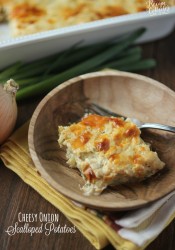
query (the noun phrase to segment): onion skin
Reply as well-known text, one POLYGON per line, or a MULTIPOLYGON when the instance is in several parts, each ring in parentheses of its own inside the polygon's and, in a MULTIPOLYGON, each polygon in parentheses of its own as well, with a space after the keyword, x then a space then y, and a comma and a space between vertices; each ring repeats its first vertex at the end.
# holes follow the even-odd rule
POLYGON ((15 96, 16 98, 16 92, 18 88, 18 85, 11 79, 3 86, 4 85, 0 84, 0 145, 9 137, 13 130, 15 126, 17 118, 17 106, 15 96))

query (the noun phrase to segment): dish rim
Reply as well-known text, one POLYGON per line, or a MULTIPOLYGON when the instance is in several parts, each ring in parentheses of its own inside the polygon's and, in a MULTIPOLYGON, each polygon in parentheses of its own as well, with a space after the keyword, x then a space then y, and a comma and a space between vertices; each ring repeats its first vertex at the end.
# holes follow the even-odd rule
POLYGON ((170 6, 169 8, 169 12, 165 14, 161 14, 150 15, 149 10, 137 13, 128 14, 99 20, 89 22, 60 28, 55 29, 47 31, 39 32, 30 35, 26 35, 14 38, 13 37, 11 38, 0 41, 0 50, 5 49, 13 48, 32 43, 37 43, 41 41, 45 41, 53 39, 71 35, 73 34, 77 34, 77 35, 83 32, 87 32, 95 30, 98 30, 105 27, 105 28, 109 28, 113 26, 122 25, 133 22, 133 23, 138 21, 141 20, 151 20, 169 17, 175 14, 175 6, 170 6))

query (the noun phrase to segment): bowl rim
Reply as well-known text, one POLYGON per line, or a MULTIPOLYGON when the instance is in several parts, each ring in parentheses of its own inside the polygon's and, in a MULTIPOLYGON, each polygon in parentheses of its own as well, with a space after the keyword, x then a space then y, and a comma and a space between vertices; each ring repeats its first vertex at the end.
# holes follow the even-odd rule
MULTIPOLYGON (((48 101, 52 97, 61 90, 79 81, 94 77, 113 76, 119 76, 128 77, 139 80, 145 81, 152 85, 157 86, 157 85, 163 90, 167 92, 175 98, 175 92, 165 85, 164 84, 149 77, 134 73, 124 72, 125 71, 112 70, 106 70, 84 74, 70 79, 64 82, 49 92, 40 102, 37 106, 32 116, 29 124, 28 135, 28 143, 30 155, 36 168, 40 173, 42 178, 58 192, 72 200, 86 205, 95 208, 99 208, 99 206, 94 204, 93 202, 87 202, 86 197, 82 193, 82 196, 78 194, 74 193, 74 198, 67 195, 66 188, 61 185, 50 176, 49 174, 43 167, 36 152, 34 141, 34 137, 35 125, 37 121, 39 115, 45 105, 48 101), (59 191, 58 187, 59 185, 59 191), (81 196, 81 201, 80 199, 81 196)), ((102 206, 100 204, 100 209, 109 210, 126 210, 140 207, 151 202, 162 198, 162 196, 156 199, 147 201, 139 199, 139 204, 138 200, 134 201, 132 199, 132 206, 129 201, 126 207, 126 203, 124 209, 121 201, 119 205, 116 209, 116 201, 114 207, 114 202, 111 201, 107 206, 102 206)))

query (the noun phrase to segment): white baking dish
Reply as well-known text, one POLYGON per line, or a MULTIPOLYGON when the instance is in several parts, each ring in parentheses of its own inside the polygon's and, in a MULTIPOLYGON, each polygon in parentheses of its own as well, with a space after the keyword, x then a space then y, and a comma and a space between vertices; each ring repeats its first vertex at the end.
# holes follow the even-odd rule
POLYGON ((7 25, 0 25, 0 68, 2 68, 17 61, 29 61, 58 52, 71 46, 79 41, 83 41, 83 44, 88 44, 106 40, 123 34, 127 32, 131 31, 140 27, 146 27, 147 31, 138 42, 143 42, 152 41, 166 36, 173 30, 175 22, 175 7, 170 7, 166 13, 163 12, 151 13, 147 11, 134 14, 130 14, 116 17, 73 26, 64 28, 60 28, 55 30, 38 33, 17 38, 11 38, 9 32, 7 25))

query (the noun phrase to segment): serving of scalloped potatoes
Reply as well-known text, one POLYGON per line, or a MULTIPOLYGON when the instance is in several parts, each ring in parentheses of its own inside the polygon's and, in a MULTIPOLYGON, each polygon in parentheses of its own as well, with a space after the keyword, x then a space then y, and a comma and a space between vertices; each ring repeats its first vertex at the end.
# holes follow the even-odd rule
POLYGON ((107 186, 116 185, 138 181, 141 181, 153 175, 164 167, 165 164, 160 160, 156 152, 151 151, 150 146, 141 139, 139 128, 129 119, 125 120, 121 118, 101 116, 94 114, 89 114, 82 118, 80 122, 71 124, 70 126, 58 126, 59 134, 58 144, 66 149, 67 164, 72 168, 78 168, 85 182, 84 186, 82 188, 84 194, 89 195, 93 194, 97 195, 101 193, 107 186))

